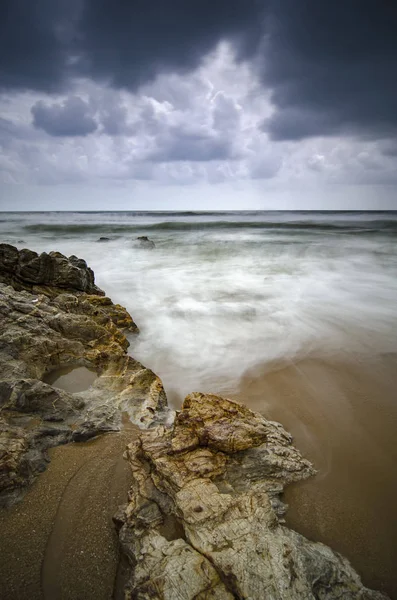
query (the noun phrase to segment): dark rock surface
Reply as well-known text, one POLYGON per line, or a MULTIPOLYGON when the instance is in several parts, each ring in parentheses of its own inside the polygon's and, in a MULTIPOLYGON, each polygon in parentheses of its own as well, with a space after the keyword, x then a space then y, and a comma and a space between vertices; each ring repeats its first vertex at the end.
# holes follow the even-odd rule
POLYGON ((58 252, 43 253, 39 255, 35 252, 27 249, 19 250, 10 244, 0 244, 0 282, 12 285, 16 289, 28 289, 34 293, 45 292, 42 288, 50 287, 60 288, 97 295, 106 295, 95 284, 93 271, 89 268, 84 260, 73 255, 68 258, 58 252))

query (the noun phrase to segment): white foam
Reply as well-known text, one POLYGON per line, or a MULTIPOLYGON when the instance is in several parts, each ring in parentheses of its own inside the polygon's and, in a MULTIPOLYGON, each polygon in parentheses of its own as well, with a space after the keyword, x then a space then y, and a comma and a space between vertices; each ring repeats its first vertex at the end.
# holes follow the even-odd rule
POLYGON ((395 243, 389 238, 310 233, 276 234, 272 231, 224 230, 211 229, 204 231, 161 231, 150 235, 157 245, 153 251, 134 246, 134 238, 122 237, 99 245, 93 237, 46 239, 35 234, 25 236, 26 246, 39 251, 56 249, 68 255, 73 254, 83 257, 95 271, 97 284, 115 301, 126 306, 142 331, 130 350, 134 356, 161 376, 167 388, 183 395, 193 390, 229 392, 236 387, 243 373, 256 365, 284 358, 310 354, 339 354, 343 352, 362 352, 377 353, 397 351, 397 256, 395 243))

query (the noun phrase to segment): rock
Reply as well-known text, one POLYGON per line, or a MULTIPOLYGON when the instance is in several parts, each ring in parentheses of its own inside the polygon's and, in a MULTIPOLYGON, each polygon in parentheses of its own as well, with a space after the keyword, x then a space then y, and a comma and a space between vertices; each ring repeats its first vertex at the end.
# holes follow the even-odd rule
POLYGON ((110 238, 108 237, 102 236, 96 241, 101 242, 105 242, 110 241, 110 238))
POLYGON ((24 429, 10 426, 3 417, 0 420, 0 488, 5 495, 23 485, 30 475, 29 463, 26 457, 28 449, 27 435, 24 429))
POLYGON ((167 413, 167 402, 162 383, 156 375, 127 354, 129 343, 124 333, 137 333, 138 329, 128 312, 121 305, 116 305, 95 286, 93 273, 83 260, 73 256, 68 259, 56 252, 38 255, 28 250, 20 251, 3 243, 0 247, 0 278, 6 283, 0 283, 0 406, 1 414, 0 443, 0 502, 6 503, 18 497, 21 488, 31 482, 37 473, 45 468, 48 448, 61 443, 85 440, 101 433, 120 430, 123 413, 127 413, 130 420, 144 428, 150 426, 167 413), (72 394, 52 386, 43 381, 49 372, 68 366, 84 366, 96 372, 97 378, 88 390, 72 394))
POLYGON ((155 243, 146 236, 141 236, 136 239, 140 241, 140 246, 143 248, 151 249, 155 248, 155 243))
POLYGON ((311 542, 285 526, 283 516, 286 509, 280 498, 284 485, 310 477, 315 471, 293 446, 291 437, 280 424, 269 421, 241 405, 215 395, 194 393, 187 397, 171 428, 161 426, 141 432, 138 440, 128 446, 127 455, 132 470, 133 482, 129 496, 129 503, 117 517, 122 548, 131 562, 133 574, 126 591, 126 598, 169 600, 177 597, 181 600, 244 598, 252 600, 340 599, 357 600, 379 600, 387 598, 380 593, 366 589, 348 561, 322 544, 311 542), (171 518, 179 524, 174 537, 165 534, 165 522, 171 518))
POLYGON ((27 249, 19 250, 15 247, 8 244, 0 244, 0 282, 12 285, 17 290, 25 289, 34 293, 59 294, 63 288, 74 292, 84 292, 101 296, 105 293, 95 285, 94 273, 87 265, 85 261, 72 255, 68 258, 58 252, 45 253, 39 254, 27 249))

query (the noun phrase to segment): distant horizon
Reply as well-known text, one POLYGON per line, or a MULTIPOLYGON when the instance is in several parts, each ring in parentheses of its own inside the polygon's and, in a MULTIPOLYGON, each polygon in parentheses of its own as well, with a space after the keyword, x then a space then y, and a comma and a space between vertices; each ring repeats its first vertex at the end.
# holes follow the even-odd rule
POLYGON ((0 214, 17 214, 15 213, 26 214, 34 213, 37 214, 56 213, 85 214, 108 213, 139 213, 144 214, 151 213, 160 214, 165 213, 170 214, 175 213, 187 215, 192 214, 207 214, 207 215, 219 213, 282 213, 286 212, 297 213, 325 213, 329 214, 342 213, 397 213, 397 209, 337 209, 333 210, 329 209, 298 209, 234 209, 212 210, 153 210, 131 209, 101 210, 12 210, 0 210, 0 214))

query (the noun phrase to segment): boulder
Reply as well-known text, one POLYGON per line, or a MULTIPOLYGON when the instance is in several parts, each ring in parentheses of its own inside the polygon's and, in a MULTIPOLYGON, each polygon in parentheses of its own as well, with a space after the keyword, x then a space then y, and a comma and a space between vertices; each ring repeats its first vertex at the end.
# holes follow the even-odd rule
POLYGON ((55 295, 63 290, 68 290, 74 292, 84 292, 90 294, 103 296, 104 292, 95 285, 94 273, 87 265, 85 261, 73 255, 68 258, 58 252, 43 253, 39 255, 35 252, 27 249, 19 250, 10 244, 0 244, 0 282, 12 285, 15 289, 20 290, 24 289, 36 293, 42 292, 48 295, 55 295))
POLYGON ((133 476, 128 505, 117 516, 122 547, 132 565, 132 576, 127 586, 126 598, 169 600, 177 597, 181 600, 216 598, 222 599, 323 600, 380 600, 387 597, 364 587, 359 577, 347 560, 322 544, 309 541, 284 525, 285 506, 280 497, 285 485, 312 476, 315 470, 293 445, 291 437, 280 424, 270 421, 239 404, 215 395, 195 393, 187 397, 171 428, 161 426, 141 432, 138 440, 128 446, 127 453, 133 476), (171 530, 167 525, 171 520, 175 523, 171 530))

